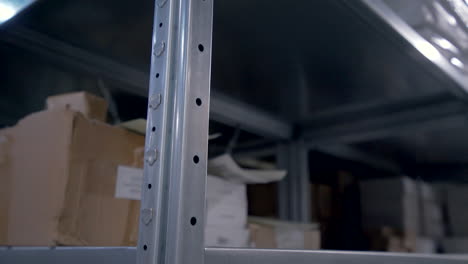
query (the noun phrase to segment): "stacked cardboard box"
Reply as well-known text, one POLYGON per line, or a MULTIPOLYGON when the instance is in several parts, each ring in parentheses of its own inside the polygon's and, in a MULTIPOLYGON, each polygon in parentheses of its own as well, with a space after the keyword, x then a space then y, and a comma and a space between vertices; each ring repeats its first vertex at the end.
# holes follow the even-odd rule
POLYGON ((463 236, 468 237, 468 206, 466 201, 468 200, 468 185, 451 185, 447 187, 447 195, 448 217, 451 232, 453 236, 463 236))
POLYGON ((424 253, 432 253, 436 252, 437 245, 435 240, 431 238, 420 237, 407 235, 408 236, 403 236, 397 231, 389 227, 381 227, 383 228, 367 231, 366 233, 369 239, 370 245, 370 250, 375 251, 401 252, 424 253))
POLYGON ((321 184, 311 184, 311 204, 312 208, 311 209, 312 219, 314 219, 321 223, 329 221, 332 217, 333 213, 333 190, 330 186, 321 184))
POLYGON ((205 246, 232 247, 248 247, 249 233, 247 227, 247 206, 246 185, 226 180, 219 177, 208 175, 207 179, 206 194, 206 201, 207 211, 205 233, 205 246))
POLYGON ((361 186, 361 197, 363 226, 367 231, 370 241, 372 250, 381 250, 402 252, 432 253, 436 252, 437 244, 437 239, 444 237, 444 225, 441 204, 440 200, 437 194, 429 184, 422 182, 417 182, 405 177, 370 180, 362 181, 361 186))
POLYGON ((0 187, 0 245, 6 245, 8 240, 7 238, 8 224, 8 217, 9 198, 11 189, 10 178, 12 178, 8 176, 10 173, 10 168, 9 164, 11 158, 9 154, 12 141, 10 137, 10 129, 0 130, 0 178, 1 182, 0 187))
POLYGON ((250 243, 252 247, 261 248, 297 249, 303 249, 316 250, 321 248, 321 240, 319 228, 317 224, 311 224, 287 222, 264 218, 253 217, 249 217, 250 243))
POLYGON ((468 253, 468 206, 466 201, 468 200, 468 185, 459 185, 447 184, 443 186, 444 191, 445 189, 448 223, 448 227, 451 237, 445 238, 442 242, 442 247, 446 253, 468 253))
POLYGON ((467 254, 468 252, 468 237, 454 237, 450 238, 445 238, 442 242, 442 247, 444 251, 444 253, 457 254, 467 254))
POLYGON ((379 229, 383 227, 391 227, 401 234, 409 236, 416 236, 420 234, 420 214, 418 198, 418 192, 416 183, 411 179, 404 177, 386 179, 368 180, 362 181, 360 185, 362 213, 363 226, 367 229, 379 229))
POLYGON ((421 221, 421 235, 428 238, 440 238, 445 235, 445 231, 442 210, 441 199, 438 194, 430 184, 422 182, 418 183, 419 190, 419 194, 421 221))
MULTIPOLYGON (((88 95, 77 98, 75 93, 70 99, 72 107, 62 107, 52 106, 53 99, 49 100, 50 109, 32 114, 19 121, 17 125, 0 132, 0 211, 0 244, 6 245, 43 246, 66 245, 95 246, 124 246, 135 245, 137 237, 139 202, 134 200, 116 199, 115 194, 117 173, 119 166, 142 167, 144 137, 104 123, 100 121, 87 118, 81 113, 70 109, 80 110, 80 106, 86 106, 90 117, 105 119, 105 112, 94 116, 95 111, 89 109, 101 109, 106 107, 98 104, 103 101, 88 95)), ((67 101, 64 95, 60 101, 67 101)))

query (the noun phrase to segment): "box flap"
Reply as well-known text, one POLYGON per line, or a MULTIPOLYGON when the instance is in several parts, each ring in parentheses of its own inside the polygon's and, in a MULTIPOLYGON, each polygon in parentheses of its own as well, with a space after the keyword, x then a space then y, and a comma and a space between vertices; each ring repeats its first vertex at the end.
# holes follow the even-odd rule
POLYGON ((46 101, 47 107, 48 110, 59 109, 68 109, 83 113, 87 118, 94 119, 101 121, 106 121, 108 105, 108 103, 102 98, 83 91, 81 92, 77 92, 61 94, 53 96, 48 97, 46 101))

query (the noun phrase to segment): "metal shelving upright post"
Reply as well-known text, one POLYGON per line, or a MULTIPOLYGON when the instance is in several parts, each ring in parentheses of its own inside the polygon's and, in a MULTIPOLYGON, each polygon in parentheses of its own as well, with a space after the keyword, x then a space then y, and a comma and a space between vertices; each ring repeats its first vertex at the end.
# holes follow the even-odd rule
POLYGON ((142 195, 139 240, 137 250, 137 263, 204 263, 204 248, 203 244, 204 230, 205 186, 207 167, 211 47, 212 9, 212 0, 178 0, 174 1, 156 0, 153 30, 153 40, 148 101, 147 129, 145 149, 144 181, 142 195))

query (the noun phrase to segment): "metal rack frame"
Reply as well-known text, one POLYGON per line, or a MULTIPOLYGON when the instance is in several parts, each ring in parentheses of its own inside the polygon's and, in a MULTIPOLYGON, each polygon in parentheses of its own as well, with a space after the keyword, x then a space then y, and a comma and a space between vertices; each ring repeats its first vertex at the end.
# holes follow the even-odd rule
MULTIPOLYGON (((296 250, 241 249, 215 248, 205 248, 204 253, 205 263, 210 264, 226 263, 237 264, 263 263, 276 264, 292 263, 297 264, 309 263, 320 264, 327 264, 331 263, 338 264, 373 264, 377 263, 382 264, 398 264, 402 263, 423 264, 437 264, 441 263, 448 264, 466 263, 468 259, 466 256, 427 255, 413 254, 389 253, 365 252, 312 251, 296 250)), ((0 249, 0 258, 3 263, 25 264, 34 263, 61 264, 65 263, 70 264, 80 264, 85 263, 96 264, 100 263, 133 264, 138 253, 138 249, 134 248, 83 248, 63 247, 61 248, 22 248, 0 249)))
MULTIPOLYGON (((204 248, 204 216, 205 202, 204 198, 208 141, 207 143, 210 84, 210 65, 213 0, 158 0, 156 5, 153 38, 153 53, 151 63, 149 101, 145 171, 141 214, 140 237, 137 249, 137 263, 169 263, 174 264, 195 263, 199 264, 224 262, 233 263, 278 263, 291 262, 300 263, 338 261, 355 261, 360 263, 382 260, 386 263, 405 261, 435 263, 443 259, 445 263, 462 261, 462 259, 453 258, 395 255, 389 254, 387 258, 379 259, 386 255, 373 254, 333 253, 296 250, 217 249, 204 248)), ((299 193, 289 206, 292 208, 291 212, 281 212, 286 217, 298 220, 307 220, 309 207, 304 196, 310 193, 302 186, 308 186, 301 177, 291 177, 292 181, 282 188, 288 194, 299 193)), ((301 140, 282 147, 287 156, 278 156, 280 162, 290 169, 295 165, 294 176, 307 175, 307 152, 301 140)))
MULTIPOLYGON (((210 79, 213 0, 156 0, 154 23, 149 95, 143 194, 141 208, 139 242, 137 248, 0 248, 0 258, 7 263, 60 263, 64 262, 71 263, 130 263, 136 258, 138 264, 148 263, 195 264, 210 263, 293 263, 466 263, 466 257, 320 251, 239 249, 204 248, 205 187, 207 163, 208 127, 210 109, 210 79)), ((309 198, 305 175, 307 171, 307 149, 314 144, 306 145, 301 139, 279 146, 278 159, 282 167, 289 168, 294 176, 279 189, 282 195, 291 197, 290 203, 283 204, 280 211, 283 218, 299 220, 308 220, 308 202, 309 198)), ((245 126, 254 131, 259 131, 281 139, 292 139, 292 126, 251 110, 245 126)), ((147 78, 144 74, 126 69, 81 52, 81 56, 75 56, 74 60, 87 60, 94 68, 90 69, 99 72, 108 67, 120 69, 117 73, 103 71, 123 81, 142 86, 147 78)), ((211 115, 227 122, 237 122, 245 117, 246 110, 228 101, 214 98, 211 103, 211 115)), ((54 43, 62 47, 61 52, 71 57, 75 51, 68 46, 54 43)), ((20 34, 14 41, 35 41, 20 34)), ((42 49, 49 55, 58 51, 47 51, 47 44, 42 43, 42 49)), ((318 138, 310 130, 303 137, 318 138)), ((86 63, 78 62, 75 67, 87 68, 86 63)), ((461 112, 456 106, 452 112, 457 114, 461 112)), ((329 132, 324 132, 324 137, 329 137, 329 132)))

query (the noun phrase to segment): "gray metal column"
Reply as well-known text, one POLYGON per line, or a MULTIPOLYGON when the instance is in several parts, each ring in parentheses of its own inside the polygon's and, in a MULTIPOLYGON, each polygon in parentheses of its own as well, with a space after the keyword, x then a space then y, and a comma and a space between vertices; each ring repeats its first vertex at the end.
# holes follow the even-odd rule
POLYGON ((278 212, 280 220, 291 220, 290 207, 289 208, 290 200, 290 182, 291 174, 289 171, 289 159, 288 154, 289 152, 288 145, 284 143, 280 143, 282 144, 278 144, 276 156, 278 168, 288 170, 288 174, 283 180, 278 183, 278 212))
POLYGON ((155 5, 155 15, 153 33, 153 46, 151 63, 145 161, 140 223, 139 240, 137 250, 137 263, 144 264, 200 264, 204 263, 204 224, 205 188, 207 164, 209 101, 211 53, 212 8, 212 0, 156 0, 155 5))
POLYGON ((308 222, 311 220, 310 209, 311 200, 309 178, 308 153, 306 146, 302 140, 290 142, 286 144, 281 144, 278 146, 277 159, 279 167, 288 171, 286 178, 283 181, 279 182, 278 193, 278 205, 279 217, 284 220, 290 220, 304 222, 308 222))

